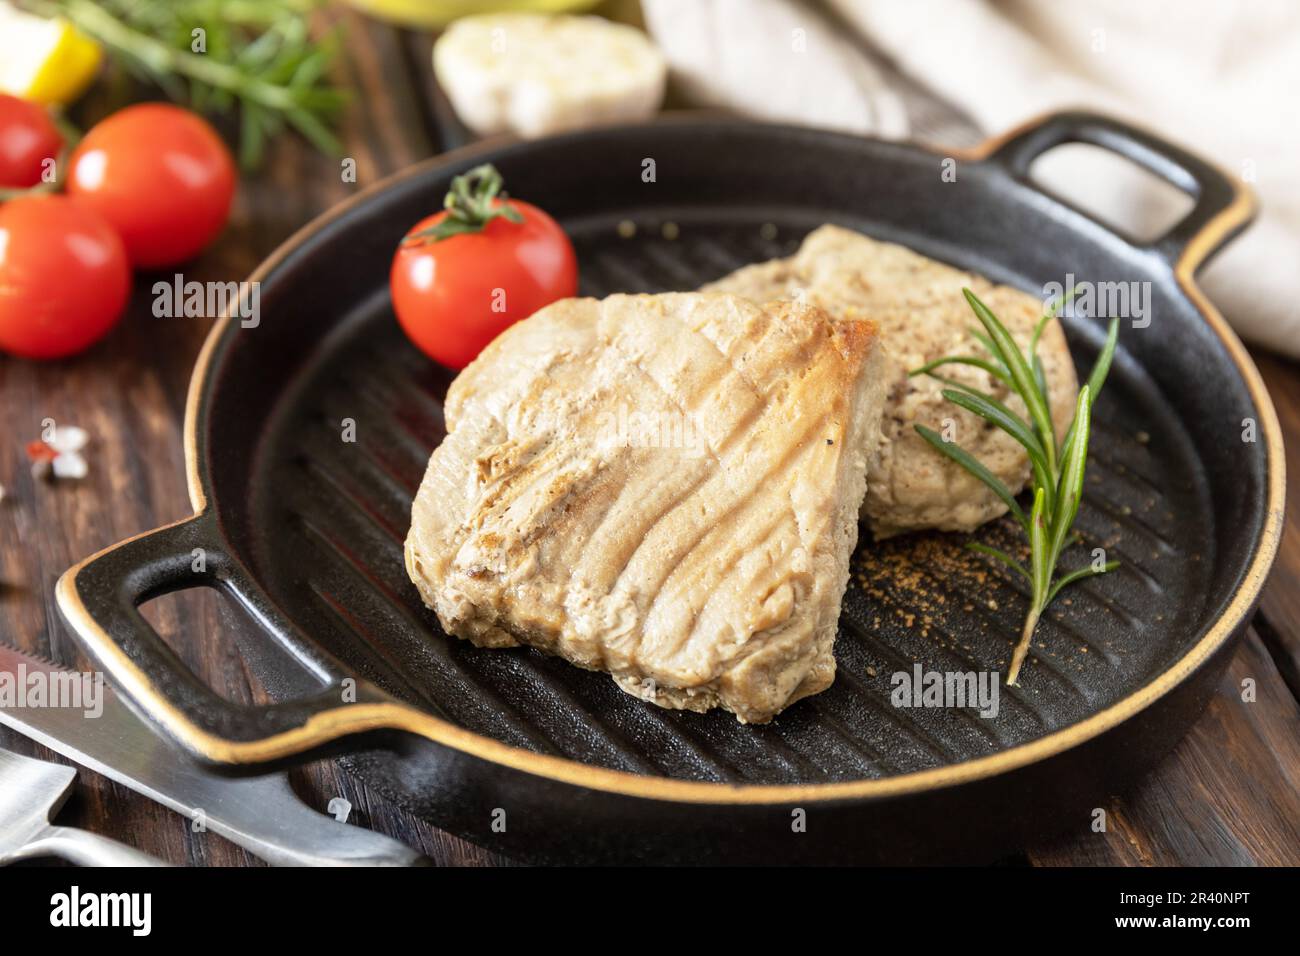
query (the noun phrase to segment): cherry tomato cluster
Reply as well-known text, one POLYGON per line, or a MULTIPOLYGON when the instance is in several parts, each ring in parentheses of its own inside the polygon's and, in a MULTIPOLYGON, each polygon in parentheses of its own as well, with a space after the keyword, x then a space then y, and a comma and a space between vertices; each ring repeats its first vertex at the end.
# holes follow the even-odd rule
MULTIPOLYGON (((228 218, 237 174, 228 149, 207 121, 180 107, 152 102, 125 108, 95 125, 70 152, 64 194, 29 192, 0 204, 0 350, 31 358, 58 358, 80 352, 104 336, 120 319, 131 289, 131 268, 154 269, 175 265, 196 255, 219 233, 228 218)), ((0 189, 15 191, 41 185, 64 148, 64 139, 42 107, 0 93, 0 189)))

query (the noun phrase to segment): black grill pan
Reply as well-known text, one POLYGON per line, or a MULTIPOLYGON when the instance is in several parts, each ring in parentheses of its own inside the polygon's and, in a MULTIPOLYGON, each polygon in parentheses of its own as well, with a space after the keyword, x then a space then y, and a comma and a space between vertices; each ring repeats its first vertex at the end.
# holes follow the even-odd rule
MULTIPOLYGON (((367 780, 439 825, 504 853, 541 860, 922 861, 987 858, 1055 826, 1086 826, 1091 808, 1159 760, 1197 716, 1251 613, 1277 544, 1282 510, 1282 455, 1275 415, 1249 358, 1191 281, 1192 271, 1250 219, 1251 201, 1218 171, 1145 133, 1090 114, 1054 115, 959 159, 957 182, 942 181, 941 155, 916 146, 734 121, 683 119, 461 151, 408 170, 309 225, 260 268, 262 325, 218 324, 196 368, 186 435, 195 517, 118 545, 71 570, 60 582, 59 604, 82 641, 138 708, 200 757, 244 770, 342 750, 367 780), (445 636, 403 573, 402 542, 424 463, 443 435, 441 399, 452 376, 414 352, 394 326, 387 295, 388 261, 405 228, 438 205, 451 176, 485 160, 497 164, 516 194, 549 209, 571 234, 580 256, 583 294, 694 288, 743 264, 792 252, 809 229, 831 220, 1036 292, 1053 279, 1150 282, 1152 325, 1123 330, 1116 364, 1097 409, 1077 562, 1099 545, 1124 563, 1121 572, 1077 587, 1043 621, 1019 688, 1002 688, 997 718, 957 709, 901 709, 891 704, 892 675, 904 670, 1005 671, 1026 605, 1025 587, 960 548, 966 536, 929 533, 859 547, 841 621, 836 685, 761 727, 741 726, 729 715, 667 712, 619 692, 609 679, 528 650, 484 651, 445 636), (198 585, 224 587, 259 619, 279 656, 245 648, 272 687, 311 695, 269 707, 240 708, 219 700, 184 670, 135 609, 157 593, 198 585), (1085 140, 1135 160, 1196 197, 1189 216, 1156 242, 1135 244, 1028 183, 1028 164, 1049 147, 1085 140), (340 442, 341 419, 356 420, 356 443, 340 442), (642 159, 656 159, 656 182, 641 180, 642 159), (1258 441, 1242 442, 1243 421, 1254 420, 1258 441), (193 572, 192 549, 204 548, 206 569, 193 572)), ((1103 335, 1100 318, 1066 322, 1075 362, 1090 368, 1103 335)), ((980 530, 980 540, 1014 547, 1015 526, 1004 520, 980 530)))

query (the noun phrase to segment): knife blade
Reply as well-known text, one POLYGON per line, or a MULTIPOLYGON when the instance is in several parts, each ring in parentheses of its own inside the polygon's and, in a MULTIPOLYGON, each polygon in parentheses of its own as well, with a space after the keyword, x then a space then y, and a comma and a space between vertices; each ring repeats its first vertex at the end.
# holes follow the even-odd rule
POLYGON ((196 821, 273 865, 328 866, 410 866, 429 862, 413 849, 388 836, 335 820, 306 806, 293 791, 284 772, 245 778, 225 777, 197 763, 152 730, 100 677, 97 690, 83 696, 79 706, 51 706, 49 689, 89 677, 0 643, 0 680, 9 677, 10 691, 0 694, 0 722, 76 762, 196 821))

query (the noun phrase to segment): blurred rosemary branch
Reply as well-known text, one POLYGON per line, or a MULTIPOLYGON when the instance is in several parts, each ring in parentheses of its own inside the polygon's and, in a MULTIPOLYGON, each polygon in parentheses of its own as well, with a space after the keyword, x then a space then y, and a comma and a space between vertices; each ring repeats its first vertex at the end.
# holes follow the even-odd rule
POLYGON ((1106 341, 1087 381, 1078 394, 1074 417, 1062 441, 1058 441, 1052 422, 1046 377, 1037 348, 1042 332, 1059 307, 1048 310, 1036 326, 1026 356, 1001 321, 973 292, 965 288, 962 293, 985 331, 972 333, 990 357, 948 356, 911 370, 910 375, 929 375, 950 386, 941 392, 946 399, 997 426, 1023 446, 1030 460, 1033 503, 1027 515, 1007 486, 966 450, 919 423, 914 429, 932 446, 983 482, 1004 502, 1030 540, 1030 567, 1004 552, 972 541, 966 547, 1003 563, 1025 578, 1031 587, 1031 605, 1009 668, 1007 685, 1016 684, 1040 616, 1064 587, 1081 579, 1108 572, 1119 566, 1115 560, 1055 576, 1060 554, 1071 541, 1071 529, 1081 502, 1093 405, 1107 377, 1117 343, 1118 319, 1110 322, 1106 341), (1002 383, 1021 398, 1030 416, 1027 421, 994 397, 935 371, 952 363, 976 367, 1002 383))
POLYGON ((333 120, 344 103, 345 92, 329 83, 327 75, 336 53, 335 36, 312 37, 308 20, 317 0, 20 0, 21 5, 40 16, 63 16, 101 44, 117 66, 139 79, 157 85, 168 97, 209 115, 239 114, 239 161, 245 169, 259 165, 267 140, 289 125, 324 153, 337 154, 341 149, 332 129, 333 120))

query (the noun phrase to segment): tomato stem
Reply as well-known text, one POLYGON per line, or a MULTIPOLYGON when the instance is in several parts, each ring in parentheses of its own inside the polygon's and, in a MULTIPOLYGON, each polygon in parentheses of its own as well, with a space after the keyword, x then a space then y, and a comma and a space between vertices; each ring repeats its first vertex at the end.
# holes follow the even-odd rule
POLYGON ((490 164, 484 164, 454 178, 444 200, 444 205, 447 215, 436 224, 412 234, 404 239, 403 245, 413 245, 431 241, 437 241, 461 234, 479 232, 494 218, 504 218, 511 222, 523 223, 523 215, 506 200, 501 174, 490 164))

